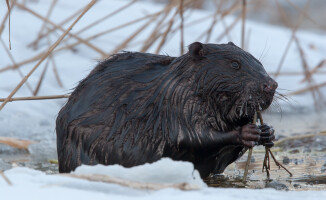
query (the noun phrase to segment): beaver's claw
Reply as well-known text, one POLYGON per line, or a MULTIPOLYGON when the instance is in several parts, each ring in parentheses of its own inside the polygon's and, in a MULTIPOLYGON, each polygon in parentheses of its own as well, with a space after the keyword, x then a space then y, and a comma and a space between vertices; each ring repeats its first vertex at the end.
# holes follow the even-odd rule
POLYGON ((274 144, 273 141, 275 138, 274 132, 275 132, 273 128, 272 127, 267 125, 268 124, 264 124, 260 126, 257 127, 261 130, 260 139, 258 142, 259 145, 262 145, 269 148, 273 147, 274 144))

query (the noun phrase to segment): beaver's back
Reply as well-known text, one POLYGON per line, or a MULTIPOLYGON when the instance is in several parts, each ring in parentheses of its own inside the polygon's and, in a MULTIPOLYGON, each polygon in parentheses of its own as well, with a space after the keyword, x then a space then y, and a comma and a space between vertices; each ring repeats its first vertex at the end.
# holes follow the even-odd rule
POLYGON ((153 101, 159 97, 157 88, 160 84, 162 76, 168 69, 170 63, 175 59, 171 57, 151 54, 127 52, 115 55, 109 59, 101 63, 83 80, 79 84, 71 95, 67 103, 61 110, 58 115, 56 123, 57 141, 57 147, 60 172, 68 172, 75 169, 79 164, 94 164, 98 163, 107 164, 113 164, 117 163, 127 166, 132 166, 159 159, 163 152, 158 152, 163 149, 162 136, 161 134, 143 136, 139 130, 154 129, 158 129, 152 121, 160 119, 160 113, 153 106, 153 101), (136 155, 140 152, 151 152, 150 155, 136 155), (152 125, 141 123, 138 121, 151 121, 152 125), (134 152, 132 148, 144 148, 144 151, 135 150, 134 152), (136 145, 140 140, 143 145, 136 145), (109 158, 109 154, 114 156, 109 158), (151 143, 150 147, 146 144, 151 143))

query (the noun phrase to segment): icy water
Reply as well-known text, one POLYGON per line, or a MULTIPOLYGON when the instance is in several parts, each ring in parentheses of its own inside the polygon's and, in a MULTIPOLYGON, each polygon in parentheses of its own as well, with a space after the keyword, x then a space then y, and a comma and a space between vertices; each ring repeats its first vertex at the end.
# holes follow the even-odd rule
MULTIPOLYGON (((265 122, 274 126, 278 140, 284 142, 278 142, 272 150, 277 160, 281 163, 294 174, 291 178, 286 171, 277 167, 271 158, 271 165, 270 178, 268 179, 265 172, 262 172, 262 165, 265 153, 264 147, 255 147, 253 153, 246 184, 242 183, 244 168, 247 158, 247 153, 240 159, 236 162, 230 165, 222 175, 216 175, 204 180, 211 187, 259 188, 274 188, 280 190, 326 190, 326 132, 325 113, 306 112, 297 111, 294 113, 283 113, 282 118, 279 113, 268 113, 263 115, 265 122), (310 137, 301 137, 297 138, 297 136, 310 136, 310 137), (319 134, 319 136, 311 136, 314 134, 319 134)), ((15 166, 24 166, 43 171, 49 174, 53 174, 58 173, 58 165, 52 161, 54 152, 55 141, 45 143, 49 145, 40 145, 34 144, 34 147, 29 149, 31 153, 23 150, 19 150, 0 144, 0 170, 4 170, 9 169, 15 166), (48 153, 42 153, 48 151, 48 149, 53 149, 48 153)))

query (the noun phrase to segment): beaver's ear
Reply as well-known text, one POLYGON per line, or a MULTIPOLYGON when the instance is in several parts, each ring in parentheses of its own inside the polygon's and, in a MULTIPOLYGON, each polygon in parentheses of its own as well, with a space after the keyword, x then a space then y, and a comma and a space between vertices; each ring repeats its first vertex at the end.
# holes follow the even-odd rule
POLYGON ((229 45, 236 46, 233 42, 228 42, 227 44, 229 45))
POLYGON ((199 60, 204 58, 205 52, 204 48, 202 47, 205 46, 201 43, 199 42, 195 42, 191 44, 188 49, 189 49, 189 53, 192 58, 196 60, 199 60))

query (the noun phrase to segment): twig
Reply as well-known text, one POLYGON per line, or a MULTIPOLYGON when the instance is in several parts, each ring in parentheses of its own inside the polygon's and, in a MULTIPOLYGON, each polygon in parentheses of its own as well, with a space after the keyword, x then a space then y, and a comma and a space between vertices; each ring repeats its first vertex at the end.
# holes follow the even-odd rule
POLYGON ((320 68, 326 64, 326 59, 324 59, 318 63, 310 72, 306 74, 306 77, 300 82, 302 83, 310 79, 311 75, 317 72, 319 68, 320 68))
POLYGON ((21 87, 27 80, 32 74, 39 66, 48 56, 58 45, 69 32, 72 28, 81 18, 97 1, 98 0, 92 0, 88 5, 86 8, 79 16, 69 27, 61 36, 51 47, 48 51, 34 67, 26 76, 17 86, 10 94, 7 98, 0 106, 0 112, 2 109, 6 104, 21 87))
POLYGON ((30 144, 34 144, 38 142, 32 141, 19 139, 15 138, 7 137, 0 137, 0 142, 1 144, 5 144, 17 149, 22 149, 28 151, 28 148, 30 144))
MULTIPOLYGON (((270 168, 270 158, 269 156, 270 154, 275 163, 280 169, 281 167, 286 170, 289 174, 291 176, 293 175, 289 170, 280 163, 277 161, 272 152, 270 149, 271 148, 265 147, 265 151, 266 151, 264 160, 263 165, 263 172, 265 168, 265 170, 267 174, 268 179, 270 176, 270 172, 269 174, 270 168)), ((257 113, 259 120, 260 118, 260 124, 262 125, 264 124, 262 116, 260 112, 257 113)))
POLYGON ((11 43, 10 34, 11 36, 10 31, 10 23, 11 25, 10 21, 10 17, 11 19, 10 14, 11 12, 10 11, 11 9, 9 4, 9 0, 6 0, 6 3, 8 8, 8 12, 9 18, 8 17, 9 22, 9 26, 8 24, 9 30, 9 50, 11 50, 11 43))
POLYGON ((285 138, 277 141, 275 143, 274 141, 274 146, 279 146, 288 141, 300 140, 308 138, 310 138, 318 136, 326 136, 326 131, 324 131, 314 134, 299 135, 285 138))
POLYGON ((63 84, 61 80, 58 72, 56 63, 54 58, 52 54, 50 54, 49 57, 52 64, 52 66, 53 72, 57 81, 58 85, 62 88, 63 86, 63 84))
POLYGON ((266 147, 268 150, 268 151, 273 159, 275 163, 279 168, 280 170, 281 167, 288 172, 290 176, 293 176, 293 174, 285 167, 279 162, 277 161, 273 154, 270 150, 270 149, 266 147))
POLYGON ((13 8, 16 2, 16 0, 13 0, 11 5, 11 9, 7 11, 7 12, 1 23, 0 30, 0 37, 5 27, 5 21, 6 23, 8 16, 9 18, 9 13, 13 8))
POLYGON ((12 184, 12 182, 7 178, 3 172, 3 171, 0 170, 0 174, 7 183, 7 184, 11 186, 12 184))
POLYGON ((241 48, 244 49, 245 45, 245 29, 246 13, 246 0, 242 0, 242 22, 241 37, 241 48))
MULTIPOLYGON (((304 74, 301 72, 283 72, 279 73, 279 76, 301 76, 304 74)), ((314 68, 313 70, 309 72, 312 74, 315 74, 317 72, 317 68, 316 71, 314 68)), ((326 74, 326 71, 318 71, 318 74, 326 74)), ((275 72, 270 72, 267 74, 274 75, 277 73, 275 72)), ((306 81, 305 79, 304 81, 306 81)))
POLYGON ((49 59, 47 59, 47 63, 46 61, 45 66, 41 74, 40 78, 36 87, 33 93, 33 94, 35 97, 38 93, 41 85, 45 76, 47 69, 49 65, 49 59))
MULTIPOLYGON (((53 58, 53 54, 50 54, 49 57, 50 62, 51 60, 52 66, 52 67, 54 74, 59 86, 62 87, 63 87, 63 85, 57 70, 57 68, 54 57, 53 58)), ((51 44, 51 40, 48 34, 47 38, 48 44, 49 47, 51 44)))
MULTIPOLYGON (((36 96, 26 97, 22 97, 10 98, 8 101, 8 102, 17 101, 34 100, 46 100, 53 99, 68 98, 71 96, 69 95, 51 95, 47 96, 36 96)), ((0 102, 4 102, 7 98, 0 98, 0 102)))
POLYGON ((294 92, 292 92, 286 95, 289 96, 296 95, 304 93, 310 91, 326 86, 326 82, 319 84, 311 86, 310 86, 306 88, 301 89, 294 92))
MULTIPOLYGON (((247 160, 245 167, 245 169, 242 182, 245 183, 247 178, 248 171, 251 160, 251 159, 253 148, 251 148, 253 147, 249 148, 247 160)), ((254 115, 253 122, 251 123, 256 124, 257 118, 257 111, 254 115)))
POLYGON ((181 18, 180 27, 180 55, 183 55, 184 51, 184 24, 183 9, 184 9, 183 7, 184 1, 182 0, 180 0, 180 4, 179 8, 180 12, 179 11, 180 15, 180 20, 181 18))

